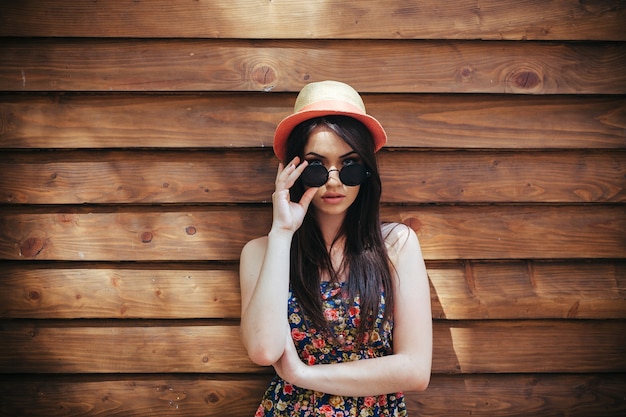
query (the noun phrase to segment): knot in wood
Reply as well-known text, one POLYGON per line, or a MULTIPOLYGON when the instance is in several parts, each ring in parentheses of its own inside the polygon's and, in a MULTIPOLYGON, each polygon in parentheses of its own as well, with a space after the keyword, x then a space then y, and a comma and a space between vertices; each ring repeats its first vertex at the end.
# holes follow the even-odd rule
POLYGON ((276 83, 276 71, 271 67, 264 63, 253 66, 251 73, 251 80, 256 83, 262 86, 263 91, 271 91, 274 87, 276 83))
POLYGON ((543 78, 540 72, 535 69, 529 68, 518 68, 509 74, 507 78, 507 87, 513 91, 534 92, 540 91, 543 85, 543 78))
POLYGON ((151 242, 153 238, 153 234, 150 232, 143 232, 141 235, 141 241, 144 243, 149 243, 151 242))
POLYGON ((217 403, 220 399, 219 395, 218 395, 214 392, 210 392, 205 398, 205 402, 208 403, 217 403))
POLYGON ((45 243, 43 239, 38 237, 30 237, 25 240, 19 247, 21 256, 29 258, 33 258, 37 256, 45 247, 45 243))
POLYGON ((539 75, 534 72, 528 71, 523 71, 515 75, 514 81, 517 87, 525 89, 532 89, 539 85, 541 80, 539 75))
POLYGON ((475 71, 473 67, 469 65, 465 65, 467 66, 462 67, 460 71, 461 78, 465 80, 466 80, 470 79, 473 75, 475 71))

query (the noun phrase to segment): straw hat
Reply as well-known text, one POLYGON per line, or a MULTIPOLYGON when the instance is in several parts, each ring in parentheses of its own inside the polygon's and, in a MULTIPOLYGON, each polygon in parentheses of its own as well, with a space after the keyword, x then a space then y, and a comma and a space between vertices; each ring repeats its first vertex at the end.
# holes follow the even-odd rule
POLYGON ((334 81, 321 81, 305 85, 299 93, 294 106, 294 113, 282 120, 278 125, 275 132, 273 146, 275 154, 281 161, 286 162, 286 144, 291 131, 300 123, 313 118, 330 115, 342 115, 349 116, 362 122, 372 134, 376 152, 387 142, 387 136, 381 124, 374 118, 366 113, 365 106, 358 92, 345 83, 334 81))

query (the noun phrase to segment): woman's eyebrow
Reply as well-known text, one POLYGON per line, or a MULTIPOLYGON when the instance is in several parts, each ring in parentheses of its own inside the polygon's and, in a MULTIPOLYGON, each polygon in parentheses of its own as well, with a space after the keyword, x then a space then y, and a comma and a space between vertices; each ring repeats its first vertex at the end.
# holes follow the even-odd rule
POLYGON ((315 152, 310 152, 306 154, 305 157, 312 156, 322 159, 326 159, 326 157, 315 152))
MULTIPOLYGON (((306 154, 305 157, 312 156, 316 157, 320 159, 326 159, 326 157, 315 152, 310 152, 306 154)), ((358 153, 355 151, 351 151, 341 156, 338 158, 342 159, 352 155, 357 155, 358 157, 358 153)))
POLYGON ((355 151, 353 150, 345 154, 340 156, 340 158, 345 158, 349 156, 356 155, 358 156, 358 153, 355 151))

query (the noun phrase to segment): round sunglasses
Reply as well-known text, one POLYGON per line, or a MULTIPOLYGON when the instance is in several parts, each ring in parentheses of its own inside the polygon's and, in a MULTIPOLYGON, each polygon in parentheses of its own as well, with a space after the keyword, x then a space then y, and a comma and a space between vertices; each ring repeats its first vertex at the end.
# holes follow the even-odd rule
POLYGON ((323 185, 327 182, 331 171, 337 171, 339 174, 339 178, 342 183, 347 186, 356 186, 362 184, 371 174, 363 165, 356 163, 354 164, 346 165, 340 170, 334 169, 328 170, 322 165, 308 165, 303 171, 300 178, 301 178, 305 186, 312 187, 319 187, 323 185))

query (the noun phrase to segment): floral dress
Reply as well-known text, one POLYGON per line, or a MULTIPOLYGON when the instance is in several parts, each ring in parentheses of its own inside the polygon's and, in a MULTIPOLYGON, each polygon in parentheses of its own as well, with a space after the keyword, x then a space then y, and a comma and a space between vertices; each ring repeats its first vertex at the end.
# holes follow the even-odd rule
MULTIPOLYGON (((289 293, 288 312, 292 338, 302 360, 310 365, 344 362, 384 356, 392 353, 392 323, 383 324, 384 293, 381 297, 381 307, 377 317, 375 330, 367 334, 365 346, 359 347, 356 340, 360 314, 359 298, 357 296, 349 306, 342 293, 343 283, 322 282, 321 291, 324 315, 330 323, 334 338, 330 339, 314 329, 308 319, 304 316, 294 295, 289 293)), ((325 417, 408 416, 403 393, 364 397, 345 397, 307 390, 288 383, 276 375, 271 382, 254 417, 320 416, 325 417)))

